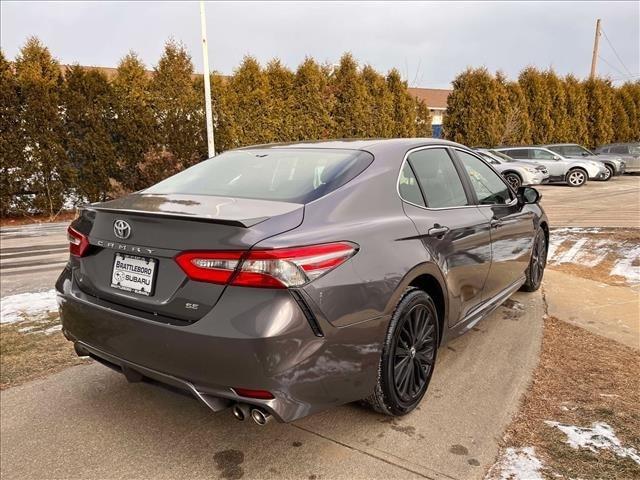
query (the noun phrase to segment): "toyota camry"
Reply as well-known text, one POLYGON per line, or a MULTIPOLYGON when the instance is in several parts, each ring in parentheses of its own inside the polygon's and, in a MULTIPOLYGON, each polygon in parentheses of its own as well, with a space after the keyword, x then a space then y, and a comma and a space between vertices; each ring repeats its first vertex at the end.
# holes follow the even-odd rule
POLYGON ((516 191, 475 152, 459 144, 436 139, 389 139, 267 145, 232 150, 197 164, 149 188, 112 201, 85 205, 68 229, 70 259, 56 283, 64 333, 80 356, 88 356, 122 373, 131 382, 147 380, 188 391, 213 412, 229 408, 238 419, 251 418, 261 426, 272 418, 286 422, 348 402, 365 400, 380 413, 398 417, 412 411, 422 400, 434 371, 438 349, 488 315, 517 290, 538 290, 545 267, 549 227, 535 188, 521 187, 516 191))

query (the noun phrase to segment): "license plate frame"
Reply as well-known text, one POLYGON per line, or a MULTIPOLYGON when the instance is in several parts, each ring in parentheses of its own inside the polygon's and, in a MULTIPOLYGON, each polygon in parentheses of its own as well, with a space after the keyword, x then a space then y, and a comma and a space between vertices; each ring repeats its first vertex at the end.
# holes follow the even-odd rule
POLYGON ((158 269, 158 260, 154 258, 115 252, 114 259, 112 265, 110 286, 115 289, 124 291, 138 295, 148 297, 154 296, 158 269), (131 265, 134 270, 135 267, 150 268, 152 272, 136 271, 128 270, 124 265, 131 265), (146 281, 140 281, 136 282, 133 278, 141 278, 146 281), (117 266, 120 260, 122 266, 117 266), (148 291, 145 290, 145 285, 148 286, 148 291), (136 283, 141 284, 138 289, 136 283), (130 278, 125 277, 128 274, 130 278), (119 278, 115 278, 117 274, 119 278))

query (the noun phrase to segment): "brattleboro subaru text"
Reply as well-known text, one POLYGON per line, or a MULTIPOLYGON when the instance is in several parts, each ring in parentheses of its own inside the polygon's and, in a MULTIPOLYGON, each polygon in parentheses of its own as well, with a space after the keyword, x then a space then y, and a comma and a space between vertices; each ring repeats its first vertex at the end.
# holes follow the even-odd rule
POLYGON ((77 351, 121 372, 131 381, 149 380, 188 391, 214 412, 229 408, 238 419, 250 418, 262 425, 272 418, 286 422, 348 402, 365 400, 380 413, 397 416, 411 412, 423 398, 433 373, 438 349, 452 338, 467 331, 519 289, 534 292, 540 285, 546 262, 549 225, 534 187, 513 188, 475 152, 460 144, 435 139, 391 139, 264 145, 229 151, 191 167, 147 189, 110 201, 83 206, 69 228, 70 258, 56 284, 64 334, 77 351))

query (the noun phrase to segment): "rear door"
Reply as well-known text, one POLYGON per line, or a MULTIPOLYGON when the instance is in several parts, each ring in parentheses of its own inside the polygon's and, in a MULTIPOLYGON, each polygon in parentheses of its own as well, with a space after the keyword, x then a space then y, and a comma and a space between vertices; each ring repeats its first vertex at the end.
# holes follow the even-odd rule
POLYGON ((536 163, 544 165, 547 169, 551 177, 559 178, 563 178, 567 170, 567 163, 554 153, 545 149, 537 148, 528 149, 530 153, 529 157, 536 163))
POLYGON ((489 221, 474 204, 467 184, 463 182, 460 167, 454 163, 449 149, 444 147, 424 147, 412 151, 407 155, 400 177, 399 192, 404 201, 405 212, 415 224, 424 246, 439 266, 445 277, 449 294, 450 321, 452 325, 463 319, 473 308, 482 302, 484 285, 490 268, 491 254, 489 221))
POLYGON ((464 167, 469 177, 480 210, 491 223, 491 245, 492 257, 491 268, 485 286, 485 299, 492 298, 523 277, 529 262, 535 226, 534 222, 535 218, 533 212, 523 208, 517 201, 515 194, 507 185, 500 175, 495 172, 478 157, 464 150, 455 149, 455 153, 464 167))

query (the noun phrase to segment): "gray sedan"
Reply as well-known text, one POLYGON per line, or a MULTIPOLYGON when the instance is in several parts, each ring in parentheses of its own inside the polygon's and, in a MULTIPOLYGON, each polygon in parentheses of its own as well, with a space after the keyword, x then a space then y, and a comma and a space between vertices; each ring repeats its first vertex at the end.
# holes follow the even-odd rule
POLYGON ((131 383, 148 379, 187 391, 213 412, 230 407, 238 421, 250 418, 261 426, 271 418, 287 422, 345 403, 365 399, 378 412, 392 416, 406 415, 418 406, 428 388, 440 347, 470 329, 519 289, 530 292, 540 288, 546 262, 549 225, 534 187, 522 187, 515 191, 478 154, 460 144, 437 139, 388 139, 257 146, 228 151, 183 171, 147 189, 112 201, 85 205, 68 229, 70 257, 56 284, 64 336, 74 343, 76 352, 122 372, 131 383))
POLYGON ((549 172, 545 166, 533 163, 518 162, 504 153, 489 149, 477 149, 476 151, 482 155, 485 160, 492 164, 493 167, 500 172, 510 185, 515 189, 523 185, 533 185, 545 183, 549 180, 549 172))
POLYGON ((629 143, 620 143, 604 145, 597 148, 594 152, 597 156, 606 155, 615 155, 623 158, 626 164, 625 173, 640 173, 640 143, 635 143, 631 142, 629 143))

